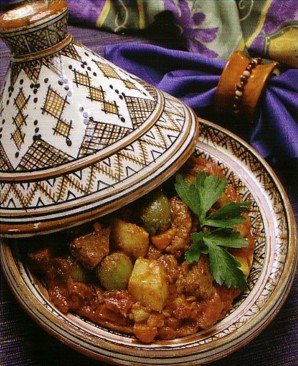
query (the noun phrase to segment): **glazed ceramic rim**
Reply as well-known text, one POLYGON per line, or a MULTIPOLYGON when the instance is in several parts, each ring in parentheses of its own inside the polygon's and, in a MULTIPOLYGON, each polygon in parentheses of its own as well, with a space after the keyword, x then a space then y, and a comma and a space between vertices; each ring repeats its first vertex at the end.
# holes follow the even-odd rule
POLYGON ((65 316, 55 309, 47 299, 46 294, 19 259, 17 252, 13 252, 8 244, 3 242, 0 248, 0 256, 5 276, 14 294, 21 305, 38 324, 55 337, 72 348, 86 355, 109 363, 121 365, 174 365, 207 363, 223 357, 246 344, 260 333, 276 315, 286 299, 294 277, 297 259, 296 232, 294 217, 288 198, 280 182, 268 164, 247 144, 230 132, 207 121, 201 121, 201 134, 197 147, 198 153, 206 154, 225 168, 229 179, 239 180, 240 193, 253 197, 256 209, 252 222, 260 232, 256 240, 257 244, 254 263, 250 277, 250 290, 241 297, 232 310, 222 321, 208 330, 199 332, 197 334, 171 341, 157 341, 150 345, 139 344, 135 339, 87 322, 74 315, 65 316))

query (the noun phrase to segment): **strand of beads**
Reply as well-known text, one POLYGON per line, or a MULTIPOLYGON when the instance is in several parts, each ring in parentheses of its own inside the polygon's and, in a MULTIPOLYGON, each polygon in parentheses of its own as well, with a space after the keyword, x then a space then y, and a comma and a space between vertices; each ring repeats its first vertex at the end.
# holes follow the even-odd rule
POLYGON ((262 62, 262 58, 257 57, 252 59, 251 60, 249 64, 243 72, 240 78, 240 82, 236 85, 235 89, 235 93, 232 107, 233 109, 233 113, 237 115, 240 111, 240 105, 242 97, 244 92, 244 88, 247 82, 251 75, 252 70, 259 64, 262 62))

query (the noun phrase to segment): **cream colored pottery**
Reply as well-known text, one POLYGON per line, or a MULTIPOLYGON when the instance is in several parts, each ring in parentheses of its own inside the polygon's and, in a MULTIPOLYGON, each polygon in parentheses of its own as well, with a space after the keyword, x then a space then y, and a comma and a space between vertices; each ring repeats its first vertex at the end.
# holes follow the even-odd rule
POLYGON ((296 234, 294 216, 288 199, 282 186, 267 163, 246 143, 226 130, 206 121, 200 121, 201 129, 199 140, 196 149, 199 155, 216 162, 224 171, 229 181, 243 198, 252 201, 252 208, 250 214, 256 247, 251 272, 248 279, 248 289, 238 298, 230 312, 219 322, 210 328, 182 338, 166 341, 157 340, 148 345, 139 343, 134 337, 119 333, 97 325, 71 314, 65 315, 58 311, 48 298, 46 289, 32 274, 22 255, 25 239, 3 239, 0 248, 0 258, 4 274, 14 294, 22 306, 41 327, 65 344, 86 355, 104 362, 119 365, 202 365, 221 358, 239 349, 259 334, 272 320, 283 304, 289 292, 294 278, 297 259, 296 234))
POLYGON ((186 105, 115 66, 74 40, 67 30, 67 7, 63 0, 28 3, 5 13, 0 19, 0 35, 11 51, 11 62, 0 97, 0 122, 1 126, 0 147, 0 235, 10 237, 43 234, 81 224, 117 209, 158 186, 176 171, 193 152, 198 134, 198 124, 196 116, 186 105))

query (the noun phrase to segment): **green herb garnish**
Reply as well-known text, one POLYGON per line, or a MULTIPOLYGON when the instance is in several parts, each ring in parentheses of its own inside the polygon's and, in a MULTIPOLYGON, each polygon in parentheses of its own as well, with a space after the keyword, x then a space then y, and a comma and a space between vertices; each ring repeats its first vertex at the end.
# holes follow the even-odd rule
POLYGON ((214 279, 219 285, 223 284, 229 288, 232 286, 243 290, 247 287, 245 275, 240 268, 241 264, 232 254, 228 252, 227 248, 241 248, 247 245, 246 239, 240 237, 240 233, 233 230, 234 225, 242 223, 246 220, 240 213, 247 211, 248 201, 238 202, 230 202, 223 206, 213 213, 209 214, 209 211, 225 190, 227 184, 226 179, 222 180, 217 176, 208 175, 204 172, 200 172, 196 177, 194 184, 187 182, 179 173, 176 177, 175 189, 181 199, 199 219, 199 231, 191 235, 192 241, 191 245, 185 254, 185 258, 188 263, 192 263, 198 261, 201 254, 207 254, 209 257, 209 269, 214 279))

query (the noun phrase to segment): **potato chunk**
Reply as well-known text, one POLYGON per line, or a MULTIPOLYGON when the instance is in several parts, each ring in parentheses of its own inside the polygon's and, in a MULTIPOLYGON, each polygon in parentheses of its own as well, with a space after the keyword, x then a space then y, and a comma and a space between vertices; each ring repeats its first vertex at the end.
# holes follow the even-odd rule
POLYGON ((95 231, 79 237, 74 240, 70 243, 70 248, 71 254, 81 262, 86 268, 91 269, 95 268, 102 259, 104 257, 109 253, 109 247, 110 227, 95 226, 95 231))
POLYGON ((119 219, 115 219, 112 224, 112 230, 111 234, 114 241, 118 248, 124 252, 128 255, 134 257, 134 258, 143 257, 147 254, 149 246, 149 234, 141 227, 133 223, 126 222, 119 219))
POLYGON ((168 284, 165 270, 162 265, 156 260, 151 260, 143 258, 138 258, 135 263, 133 269, 128 285, 128 290, 131 295, 138 301, 143 305, 153 310, 161 312, 163 308, 166 300, 168 296, 168 284))

